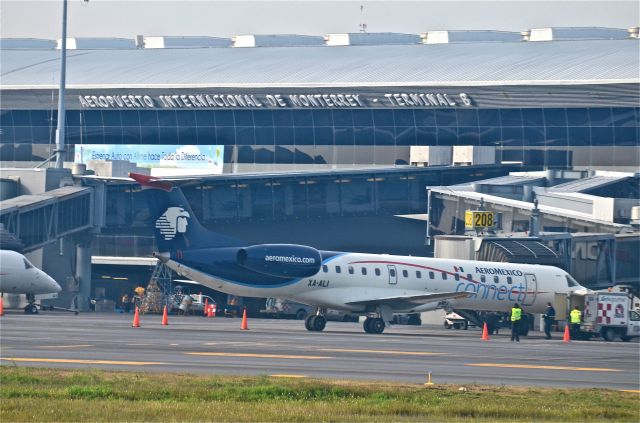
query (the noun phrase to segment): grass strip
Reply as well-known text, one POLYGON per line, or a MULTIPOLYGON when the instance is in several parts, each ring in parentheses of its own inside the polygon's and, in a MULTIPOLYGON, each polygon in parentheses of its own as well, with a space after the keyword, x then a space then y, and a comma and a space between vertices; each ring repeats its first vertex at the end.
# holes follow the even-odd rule
POLYGON ((200 376, 185 374, 120 372, 90 369, 86 370, 52 369, 28 367, 0 366, 0 422, 24 422, 28 421, 55 422, 93 421, 100 422, 141 421, 194 422, 210 421, 225 422, 354 422, 385 421, 399 422, 426 421, 466 422, 471 421, 597 421, 640 422, 640 394, 598 389, 563 389, 468 385, 461 390, 459 385, 436 385, 429 387, 384 383, 359 382, 312 379, 294 379, 265 377, 200 376))

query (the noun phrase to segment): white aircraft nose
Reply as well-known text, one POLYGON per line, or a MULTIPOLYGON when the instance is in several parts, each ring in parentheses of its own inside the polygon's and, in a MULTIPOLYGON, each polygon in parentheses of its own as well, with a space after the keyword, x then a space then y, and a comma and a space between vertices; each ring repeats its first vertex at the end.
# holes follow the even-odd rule
POLYGON ((61 286, 53 279, 54 278, 48 277, 48 279, 51 291, 56 293, 62 291, 62 290, 61 286))

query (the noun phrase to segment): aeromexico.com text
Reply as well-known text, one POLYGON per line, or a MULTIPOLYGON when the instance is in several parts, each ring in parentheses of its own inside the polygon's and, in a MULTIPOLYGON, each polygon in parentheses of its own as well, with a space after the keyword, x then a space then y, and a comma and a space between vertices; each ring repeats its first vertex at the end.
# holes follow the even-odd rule
POLYGON ((316 260, 315 258, 292 256, 280 256, 269 255, 265 256, 265 261, 270 262, 295 263, 308 264, 315 264, 316 260))

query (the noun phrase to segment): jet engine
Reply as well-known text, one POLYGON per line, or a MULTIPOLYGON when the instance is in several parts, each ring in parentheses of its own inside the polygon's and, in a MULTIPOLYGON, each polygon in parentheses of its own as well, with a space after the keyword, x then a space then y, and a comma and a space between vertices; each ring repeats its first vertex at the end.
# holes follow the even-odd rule
POLYGON ((236 256, 237 264, 247 269, 264 274, 284 278, 299 278, 312 276, 319 271, 322 263, 321 255, 319 251, 313 248, 307 246, 284 244, 261 244, 239 249, 236 256))

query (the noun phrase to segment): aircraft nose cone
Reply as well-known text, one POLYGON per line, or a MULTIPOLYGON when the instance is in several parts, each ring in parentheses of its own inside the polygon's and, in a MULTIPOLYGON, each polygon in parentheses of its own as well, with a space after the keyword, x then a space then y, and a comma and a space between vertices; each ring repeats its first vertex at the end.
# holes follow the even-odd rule
POLYGON ((52 279, 50 282, 52 291, 54 292, 58 292, 62 291, 62 289, 60 285, 54 280, 52 279))
POLYGON ((170 253, 168 252, 156 252, 155 251, 154 256, 164 263, 168 262, 170 259, 170 253))

